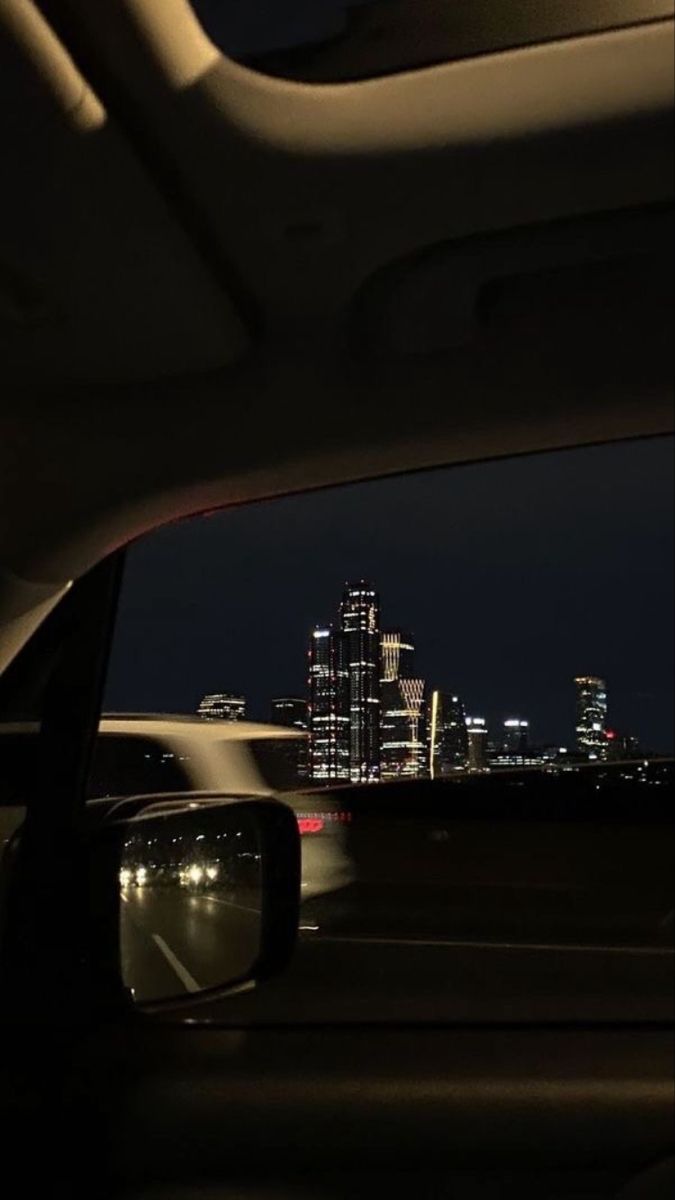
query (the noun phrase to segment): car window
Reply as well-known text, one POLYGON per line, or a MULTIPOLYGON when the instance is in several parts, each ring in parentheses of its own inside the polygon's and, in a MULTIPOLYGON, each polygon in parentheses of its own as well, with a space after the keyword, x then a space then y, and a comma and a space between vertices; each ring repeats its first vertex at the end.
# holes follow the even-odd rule
MULTIPOLYGON (((217 1009, 218 1020, 456 1019, 659 1019, 672 1003, 673 563, 673 440, 653 439, 425 472, 282 499, 193 519, 158 531, 130 548, 105 696, 105 711, 129 714, 136 737, 100 741, 95 794, 168 789, 179 762, 143 750, 143 722, 180 723, 181 738, 201 755, 209 738, 234 739, 253 765, 251 791, 273 787, 295 809, 302 841, 302 901, 298 952, 284 978, 217 1009)), ((222 753, 218 785, 232 792, 233 770, 222 753)), ((198 946, 185 970, 199 980, 198 946)))

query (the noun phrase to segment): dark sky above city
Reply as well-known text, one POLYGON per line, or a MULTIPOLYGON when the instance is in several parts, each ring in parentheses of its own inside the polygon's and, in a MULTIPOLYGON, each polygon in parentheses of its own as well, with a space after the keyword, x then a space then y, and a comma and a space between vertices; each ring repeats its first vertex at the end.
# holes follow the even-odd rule
POLYGON ((204 692, 240 691, 247 696, 249 716, 267 720, 272 696, 305 694, 307 637, 313 625, 335 619, 344 581, 365 577, 380 589, 383 627, 410 629, 417 644, 417 671, 431 686, 460 691, 470 714, 487 716, 492 723, 512 714, 530 718, 534 741, 568 743, 572 735, 575 673, 595 673, 608 678, 611 727, 639 735, 645 745, 665 751, 673 746, 673 440, 657 439, 415 474, 258 504, 166 527, 130 548, 105 702, 107 711, 194 712, 204 692))

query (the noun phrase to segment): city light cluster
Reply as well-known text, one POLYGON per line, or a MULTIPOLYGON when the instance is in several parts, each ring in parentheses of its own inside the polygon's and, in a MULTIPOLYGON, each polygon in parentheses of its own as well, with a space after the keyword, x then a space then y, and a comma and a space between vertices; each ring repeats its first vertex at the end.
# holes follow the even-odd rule
MULTIPOLYGON (((461 696, 451 689, 428 685, 414 670, 415 644, 411 635, 399 629, 382 629, 380 598, 374 586, 362 580, 345 586, 335 622, 314 626, 308 641, 308 697, 282 697, 272 701, 272 721, 309 735, 286 752, 296 754, 295 772, 299 781, 308 780, 315 784, 366 783, 405 778, 442 778, 461 773, 544 765, 558 761, 634 758, 641 752, 636 738, 622 737, 607 728, 608 700, 606 681, 596 676, 579 676, 574 680, 576 691, 576 734, 574 747, 534 745, 529 719, 511 714, 492 731, 485 717, 468 714, 461 696)), ((244 696, 222 693, 206 695, 197 710, 204 719, 243 720, 245 713, 244 696)))
MULTIPOLYGON (((566 746, 534 747, 531 742, 529 720, 510 715, 492 737, 485 717, 467 714, 462 698, 454 691, 428 686, 414 671, 414 639, 402 630, 381 629, 379 593, 368 583, 361 581, 345 586, 336 623, 315 627, 309 641, 309 693, 305 719, 310 738, 307 775, 314 783, 363 782, 401 778, 445 777, 460 772, 479 772, 497 768, 540 765, 568 754, 566 746)), ((588 759, 609 757, 613 735, 606 730, 607 690, 604 681, 589 676, 577 681, 577 740, 573 752, 588 759)))

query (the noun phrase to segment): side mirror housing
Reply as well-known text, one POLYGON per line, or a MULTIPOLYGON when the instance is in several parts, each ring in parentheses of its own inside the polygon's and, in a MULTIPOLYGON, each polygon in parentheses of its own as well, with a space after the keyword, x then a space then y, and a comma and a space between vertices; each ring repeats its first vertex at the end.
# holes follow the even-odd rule
POLYGON ((98 994, 147 1012, 173 1010, 252 986, 282 970, 291 957, 297 934, 300 887, 300 850, 297 820, 292 810, 274 799, 238 799, 192 795, 181 797, 144 797, 108 806, 91 831, 90 878, 92 917, 89 944, 92 979, 98 994))

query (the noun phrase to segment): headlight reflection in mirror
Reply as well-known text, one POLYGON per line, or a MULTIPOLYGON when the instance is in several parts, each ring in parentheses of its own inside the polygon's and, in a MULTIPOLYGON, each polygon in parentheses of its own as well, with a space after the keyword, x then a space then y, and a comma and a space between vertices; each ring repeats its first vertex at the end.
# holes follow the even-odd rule
POLYGON ((137 1003, 154 1002, 236 983, 249 975, 260 952, 262 887, 261 856, 256 823, 242 806, 211 802, 197 803, 157 805, 144 810, 130 824, 119 872, 120 898, 120 945, 123 980, 137 1003))

